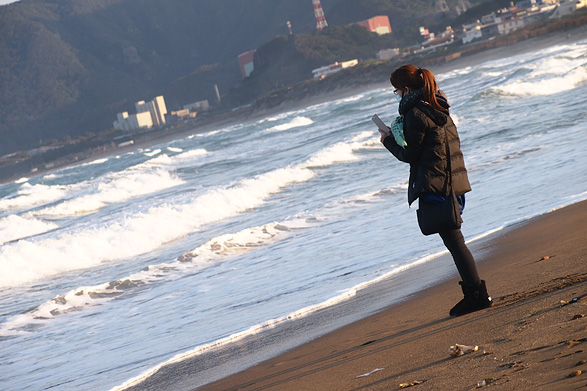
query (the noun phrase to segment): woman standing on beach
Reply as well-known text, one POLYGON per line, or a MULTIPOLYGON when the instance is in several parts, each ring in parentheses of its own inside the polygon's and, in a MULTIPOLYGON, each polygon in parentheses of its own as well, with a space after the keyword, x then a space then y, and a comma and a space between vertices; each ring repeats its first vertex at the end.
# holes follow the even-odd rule
MULTIPOLYGON (((410 164, 410 172, 408 192, 408 201, 410 205, 418 198, 420 204, 444 201, 450 193, 450 183, 456 196, 462 213, 465 203, 464 194, 471 190, 456 127, 449 113, 449 105, 445 94, 439 90, 436 80, 432 72, 412 65, 403 65, 391 73, 390 81, 399 100, 399 112, 400 116, 392 126, 403 128, 403 140, 380 130, 382 144, 399 160, 410 164)), ((460 284, 465 297, 450 310, 450 316, 458 316, 489 307, 493 303, 487 292, 485 282, 479 278, 474 258, 467 247, 460 229, 447 228, 438 232, 448 250, 450 251, 462 280, 460 284)), ((392 133, 397 134, 397 129, 392 133)))

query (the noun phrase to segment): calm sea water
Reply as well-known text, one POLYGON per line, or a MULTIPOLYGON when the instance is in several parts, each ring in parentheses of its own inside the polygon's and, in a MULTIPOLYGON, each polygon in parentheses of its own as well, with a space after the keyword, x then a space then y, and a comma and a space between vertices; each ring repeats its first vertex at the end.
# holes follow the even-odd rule
MULTIPOLYGON (((379 136, 369 118, 376 112, 388 124, 397 115, 397 104, 390 88, 383 88, 259 120, 193 135, 187 138, 0 186, 0 382, 2 390, 118 390, 166 362, 178 361, 260 331, 268 325, 286 323, 354 296, 360 289, 379 280, 408 278, 411 266, 430 261, 444 249, 438 237, 422 237, 417 226, 414 207, 408 209, 406 193, 408 166, 395 160, 379 143, 379 136)), ((452 104, 452 114, 459 129, 473 190, 468 196, 463 230, 468 240, 483 237, 512 224, 587 198, 587 39, 436 75, 452 104)))

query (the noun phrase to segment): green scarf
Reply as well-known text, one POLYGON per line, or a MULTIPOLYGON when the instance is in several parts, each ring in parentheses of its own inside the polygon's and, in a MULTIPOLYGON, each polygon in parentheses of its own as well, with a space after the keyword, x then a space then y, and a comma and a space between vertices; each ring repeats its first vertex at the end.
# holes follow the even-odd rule
POLYGON ((391 130, 393 135, 396 142, 400 147, 404 148, 407 146, 407 142, 405 141, 403 129, 404 121, 404 117, 405 116, 401 115, 397 117, 396 117, 394 121, 391 125, 391 130))

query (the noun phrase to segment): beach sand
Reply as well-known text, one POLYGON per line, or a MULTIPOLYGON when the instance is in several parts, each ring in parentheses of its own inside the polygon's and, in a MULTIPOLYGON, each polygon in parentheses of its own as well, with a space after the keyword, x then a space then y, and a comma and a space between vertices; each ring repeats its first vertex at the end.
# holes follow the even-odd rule
POLYGON ((587 200, 547 214, 497 234, 474 249, 481 277, 487 281, 488 290, 495 300, 492 308, 455 318, 448 317, 448 310, 462 297, 456 277, 425 290, 409 300, 346 326, 241 372, 197 389, 200 390, 398 390, 407 385, 415 384, 405 388, 417 390, 470 390, 485 387, 500 390, 572 390, 587 389, 587 290, 587 200), (449 347, 456 344, 479 346, 479 350, 457 357, 449 356, 449 347))

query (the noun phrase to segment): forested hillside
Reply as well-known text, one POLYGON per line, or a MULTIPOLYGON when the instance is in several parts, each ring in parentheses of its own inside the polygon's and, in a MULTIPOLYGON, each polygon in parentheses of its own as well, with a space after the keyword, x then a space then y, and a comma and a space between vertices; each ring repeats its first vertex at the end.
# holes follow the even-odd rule
POLYGON ((417 42, 419 25, 441 28, 479 0, 321 0, 330 28, 317 35, 311 0, 22 0, 0 8, 0 131, 3 141, 0 145, 0 155, 37 146, 45 140, 77 136, 110 128, 117 112, 124 111, 134 112, 134 102, 163 94, 170 111, 192 101, 214 98, 214 83, 218 86, 226 104, 243 104, 275 87, 309 77, 311 68, 349 57, 370 57, 381 47, 413 44, 417 42), (260 68, 273 67, 262 78, 242 83, 236 58, 239 53, 259 48, 260 68), (340 29, 336 27, 366 19, 376 15, 389 15, 393 30, 392 36, 380 38, 359 29, 340 29), (295 34, 288 37, 286 23, 290 20, 295 34), (276 73, 275 63, 280 63, 281 71, 276 73))

